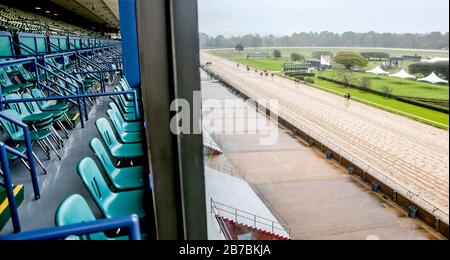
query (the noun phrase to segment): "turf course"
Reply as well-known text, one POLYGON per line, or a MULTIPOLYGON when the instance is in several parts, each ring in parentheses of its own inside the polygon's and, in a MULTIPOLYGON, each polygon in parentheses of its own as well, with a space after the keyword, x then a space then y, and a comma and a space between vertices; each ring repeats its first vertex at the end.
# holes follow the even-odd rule
MULTIPOLYGON (((366 73, 354 73, 352 83, 358 85, 359 80, 364 77, 369 77, 371 80, 371 88, 374 90, 381 91, 384 85, 392 87, 393 91, 392 95, 407 97, 412 97, 434 99, 445 100, 449 100, 449 87, 446 85, 441 85, 439 84, 435 85, 423 82, 419 82, 414 80, 408 79, 403 80, 398 78, 394 78, 386 76, 377 76, 372 74, 366 73)), ((323 71, 316 74, 319 75, 338 80, 342 80, 342 77, 338 73, 331 71, 323 71)))
POLYGON ((262 70, 275 71, 277 72, 281 70, 282 63, 283 64, 287 62, 285 60, 275 59, 250 59, 240 58, 238 59, 232 59, 235 61, 241 64, 243 64, 248 65, 254 68, 257 68, 262 70))
POLYGON ((403 102, 391 99, 385 98, 381 96, 374 94, 362 92, 356 89, 344 88, 337 84, 323 80, 315 79, 315 85, 328 89, 334 92, 338 92, 342 95, 347 93, 351 94, 351 96, 363 99, 377 104, 383 106, 391 108, 410 114, 430 120, 443 124, 448 125, 449 123, 449 116, 448 114, 421 107, 403 102))

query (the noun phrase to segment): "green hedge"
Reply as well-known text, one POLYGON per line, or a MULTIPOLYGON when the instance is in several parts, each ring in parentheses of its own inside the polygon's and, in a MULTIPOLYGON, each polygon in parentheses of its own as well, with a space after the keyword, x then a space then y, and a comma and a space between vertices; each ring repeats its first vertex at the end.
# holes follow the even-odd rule
POLYGON ((316 81, 312 78, 305 78, 305 81, 309 83, 314 84, 315 82, 316 81))
POLYGON ((309 77, 314 77, 315 75, 315 73, 303 72, 286 72, 285 74, 288 76, 297 78, 298 76, 309 77))

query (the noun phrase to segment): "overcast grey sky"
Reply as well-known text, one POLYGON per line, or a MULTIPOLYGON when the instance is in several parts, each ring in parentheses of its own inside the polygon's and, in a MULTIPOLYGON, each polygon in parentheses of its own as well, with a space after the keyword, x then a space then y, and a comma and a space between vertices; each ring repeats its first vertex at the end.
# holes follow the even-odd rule
POLYGON ((401 33, 406 32, 421 33, 435 31, 447 32, 449 28, 449 0, 199 0, 199 13, 200 31, 215 36, 221 34, 228 36, 233 35, 241 35, 249 33, 257 33, 261 35, 289 35, 295 32, 326 31, 342 33, 346 31, 365 32, 372 30, 378 32, 392 32, 401 33))

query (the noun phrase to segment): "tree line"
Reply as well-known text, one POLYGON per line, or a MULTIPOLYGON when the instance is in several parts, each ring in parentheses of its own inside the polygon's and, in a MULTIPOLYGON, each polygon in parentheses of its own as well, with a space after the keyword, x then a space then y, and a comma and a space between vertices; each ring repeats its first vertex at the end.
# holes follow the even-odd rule
MULTIPOLYGON (((368 65, 370 60, 375 59, 379 61, 389 59, 390 55, 389 53, 381 52, 363 52, 359 53, 353 52, 339 52, 334 56, 330 51, 314 51, 311 56, 316 59, 319 59, 323 55, 334 57, 334 62, 343 65, 347 71, 341 71, 341 75, 344 81, 344 83, 349 84, 349 79, 352 74, 351 71, 352 68, 364 68, 368 65)), ((449 80, 449 61, 442 61, 433 63, 421 62, 413 63, 408 66, 410 74, 422 74, 423 76, 427 76, 433 72, 444 79, 449 80)), ((307 58, 303 55, 295 52, 291 54, 291 60, 294 62, 302 61, 307 58)), ((272 56, 277 59, 281 58, 282 54, 280 50, 274 49, 272 56)), ((244 49, 243 44, 238 44, 235 50, 243 51, 244 49)), ((363 86, 367 86, 366 82, 364 82, 363 86)), ((361 87, 361 89, 365 89, 365 87, 361 87)))
POLYGON ((246 47, 340 47, 373 47, 396 48, 427 49, 449 49, 449 33, 434 32, 426 34, 410 33, 399 34, 395 33, 377 33, 372 31, 366 33, 346 32, 341 34, 324 31, 324 32, 295 33, 290 36, 285 36, 279 37, 271 35, 266 36, 254 35, 250 34, 238 37, 234 36, 230 37, 226 37, 222 35, 215 37, 210 36, 204 33, 200 33, 200 48, 234 48, 237 44, 241 44, 246 47))

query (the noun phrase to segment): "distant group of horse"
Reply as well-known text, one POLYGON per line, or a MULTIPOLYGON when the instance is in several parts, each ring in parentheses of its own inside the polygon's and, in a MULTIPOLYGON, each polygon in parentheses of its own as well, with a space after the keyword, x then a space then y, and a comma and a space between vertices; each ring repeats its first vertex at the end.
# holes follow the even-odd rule
MULTIPOLYGON (((260 71, 258 69, 254 69, 255 73, 259 73, 262 78, 264 76, 267 77, 269 76, 269 73, 272 78, 275 76, 275 73, 270 73, 266 70, 260 71)), ((348 93, 343 97, 348 100, 352 99, 351 98, 351 95, 348 93)), ((249 65, 246 65, 246 69, 249 73, 252 70, 249 65)), ((212 62, 206 62, 205 65, 208 66, 212 65, 212 62)), ((300 81, 299 79, 295 79, 296 84, 297 83, 300 83, 300 81)), ((235 65, 239 68, 240 66, 240 64, 235 65)))
MULTIPOLYGON (((260 71, 257 69, 253 70, 257 73, 259 73, 261 77, 264 76, 268 77, 270 75, 272 77, 276 76, 275 75, 274 73, 270 73, 266 70, 262 71, 260 71)), ((246 66, 247 71, 250 71, 251 69, 249 65, 246 66)), ((240 67, 240 64, 237 64, 237 67, 240 67)))

